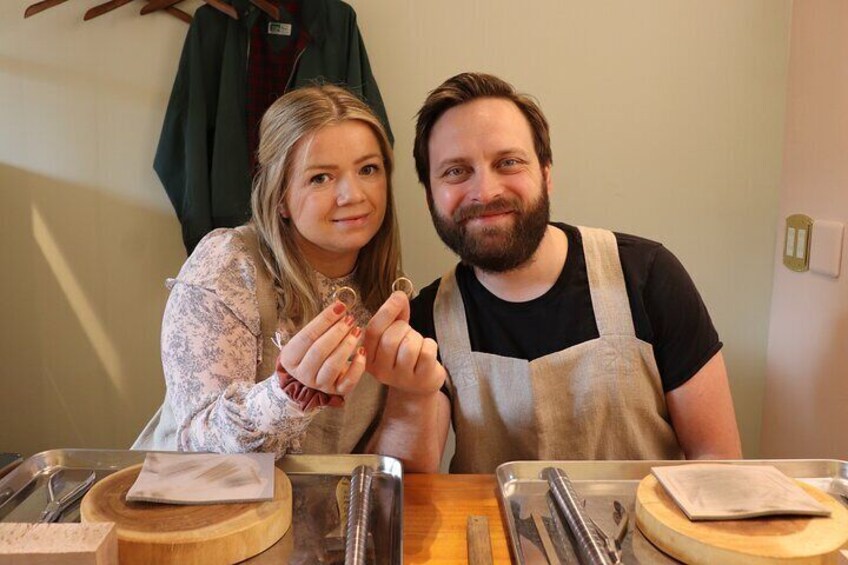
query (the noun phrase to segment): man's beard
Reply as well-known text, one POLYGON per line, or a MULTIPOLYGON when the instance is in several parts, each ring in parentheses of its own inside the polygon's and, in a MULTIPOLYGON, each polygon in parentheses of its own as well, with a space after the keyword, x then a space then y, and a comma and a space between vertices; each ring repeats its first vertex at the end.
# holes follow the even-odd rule
POLYGON ((434 226, 442 241, 461 258, 463 262, 487 272, 501 273, 515 269, 528 261, 536 251, 545 233, 550 217, 550 205, 548 193, 543 184, 540 197, 525 209, 517 198, 499 198, 486 204, 471 204, 456 210, 451 219, 440 216, 431 202, 429 207, 434 226), (483 227, 468 233, 467 220, 484 215, 510 211, 515 217, 512 227, 492 226, 483 227))

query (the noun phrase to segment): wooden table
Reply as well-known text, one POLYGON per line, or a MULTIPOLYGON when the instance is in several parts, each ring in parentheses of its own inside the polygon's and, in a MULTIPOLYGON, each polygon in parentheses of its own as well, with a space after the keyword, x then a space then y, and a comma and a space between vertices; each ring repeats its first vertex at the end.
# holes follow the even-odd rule
POLYGON ((452 475, 436 474, 418 475, 410 474, 404 476, 404 526, 403 543, 404 563, 467 563, 466 530, 468 515, 482 515, 488 517, 494 563, 510 563, 510 559, 506 532, 497 495, 497 484, 494 475, 452 475))

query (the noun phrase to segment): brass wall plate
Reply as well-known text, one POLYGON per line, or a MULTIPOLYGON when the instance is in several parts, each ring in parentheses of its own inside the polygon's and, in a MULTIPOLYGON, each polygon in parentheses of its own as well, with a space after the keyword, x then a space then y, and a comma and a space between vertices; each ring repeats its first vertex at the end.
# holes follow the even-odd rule
POLYGON ((810 217, 803 214, 795 214, 786 217, 783 261, 784 265, 791 270, 798 272, 803 272, 809 270, 809 255, 813 221, 810 217))

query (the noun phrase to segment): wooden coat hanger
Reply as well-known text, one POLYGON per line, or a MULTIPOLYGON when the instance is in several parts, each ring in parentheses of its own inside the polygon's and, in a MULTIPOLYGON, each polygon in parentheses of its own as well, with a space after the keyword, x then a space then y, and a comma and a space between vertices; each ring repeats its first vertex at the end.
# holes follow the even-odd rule
POLYGON ((86 21, 98 17, 111 11, 128 3, 133 0, 110 0, 106 2, 95 6, 86 11, 83 18, 86 21))
POLYGON ((68 0, 43 0, 27 7, 25 10, 24 18, 26 18, 63 3, 68 0))
MULTIPOLYGON (((250 0, 250 2, 276 21, 280 21, 280 14, 279 7, 274 3, 268 0, 250 0)), ((183 0, 149 0, 147 4, 140 10, 142 15, 151 13, 155 11, 167 8, 183 0)), ((238 20, 238 13, 231 5, 219 0, 203 0, 208 4, 225 13, 234 19, 238 20)))
POLYGON ((279 7, 271 1, 267 0, 250 0, 250 2, 264 12, 270 17, 278 22, 280 20, 280 16, 279 7))
MULTIPOLYGON (((182 0, 149 0, 146 5, 142 8, 140 13, 144 15, 163 9, 168 9, 182 0)), ((206 3, 236 20, 239 19, 238 14, 235 8, 229 4, 220 0, 202 0, 206 3)))
MULTIPOLYGON (((132 0, 112 0, 96 6, 88 10, 83 17, 85 21, 89 20, 109 12, 121 6, 130 2, 132 0)), ((68 0, 43 0, 27 7, 23 18, 27 18, 48 9, 63 3, 68 0)), ((179 9, 168 6, 165 10, 165 12, 187 23, 192 21, 191 15, 179 9)))
MULTIPOLYGON (((149 0, 141 10, 141 16, 160 10, 171 10, 171 6, 183 0, 149 0)), ((202 0, 217 10, 226 14, 235 20, 239 18, 235 8, 220 0, 202 0)))

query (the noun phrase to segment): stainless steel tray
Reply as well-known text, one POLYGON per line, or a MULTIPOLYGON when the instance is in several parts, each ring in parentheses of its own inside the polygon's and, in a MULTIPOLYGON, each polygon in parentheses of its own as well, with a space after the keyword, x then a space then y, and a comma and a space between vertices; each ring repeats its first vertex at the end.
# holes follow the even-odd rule
MULTIPOLYGON (((276 465, 288 474, 293 486, 293 526, 279 542, 264 552, 245 562, 255 564, 344 563, 343 547, 338 552, 338 544, 325 537, 338 526, 339 518, 336 500, 336 487, 341 477, 349 476, 357 465, 370 465, 375 471, 372 486, 371 534, 373 541, 372 561, 379 564, 402 564, 402 534, 403 476, 400 462, 392 458, 374 455, 352 455, 330 456, 290 455, 279 460, 276 465)), ((118 470, 144 462, 145 451, 60 449, 47 451, 31 456, 0 480, 0 493, 9 488, 14 494, 4 503, 0 504, 0 522, 35 522, 47 502, 46 483, 49 476, 58 469, 83 469, 96 471, 97 481, 118 470)), ((79 504, 62 514, 60 522, 79 522, 79 504)))
MULTIPOLYGON (((635 494, 639 482, 650 473, 650 467, 693 463, 697 461, 519 461, 502 464, 496 471, 499 497, 502 503, 514 562, 524 564, 548 563, 540 536, 530 515, 538 514, 550 535, 559 563, 579 563, 570 543, 562 543, 569 538, 564 522, 550 504, 547 483, 539 477, 541 470, 549 466, 559 467, 569 475, 580 498, 584 499, 586 511, 605 531, 614 531, 612 513, 613 501, 617 500, 624 504, 630 516, 628 532, 624 541, 622 561, 626 564, 664 564, 677 562, 656 549, 635 527, 635 494)), ((812 485, 828 493, 843 504, 848 505, 848 462, 835 460, 742 460, 729 463, 743 464, 773 465, 788 476, 812 485)))
POLYGON ((0 479, 7 474, 23 460, 20 455, 16 453, 0 452, 0 479))

